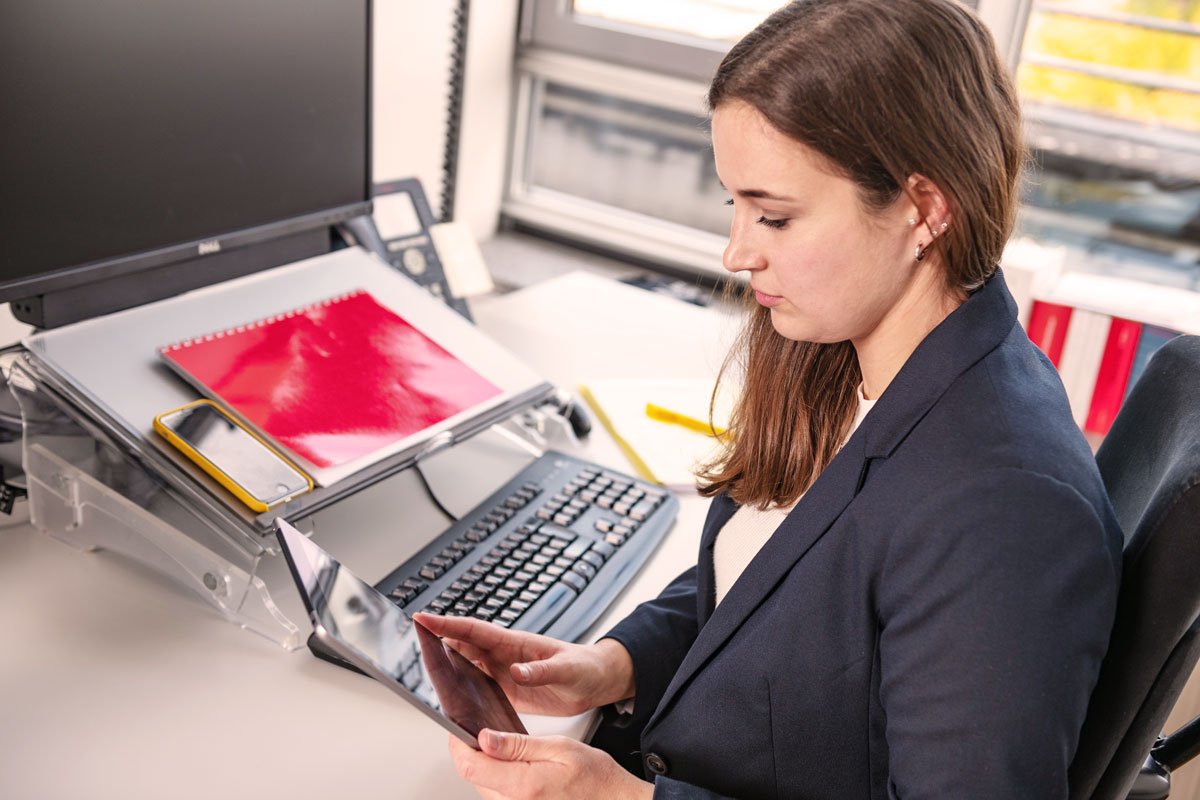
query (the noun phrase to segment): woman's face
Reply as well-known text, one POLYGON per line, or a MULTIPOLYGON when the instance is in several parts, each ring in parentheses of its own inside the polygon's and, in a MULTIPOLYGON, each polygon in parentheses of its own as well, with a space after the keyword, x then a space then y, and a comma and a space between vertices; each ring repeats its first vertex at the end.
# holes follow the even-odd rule
POLYGON ((890 318, 904 317, 918 269, 931 269, 930 263, 915 264, 913 250, 919 234, 907 219, 916 217, 916 207, 904 196, 883 212, 868 213, 861 205, 855 183, 834 174, 814 151, 776 130, 754 107, 736 100, 719 106, 712 116, 712 136, 717 174, 731 195, 734 214, 723 264, 731 272, 747 271, 757 302, 769 308, 775 329, 788 339, 827 343, 850 340, 857 344, 879 330, 890 318))

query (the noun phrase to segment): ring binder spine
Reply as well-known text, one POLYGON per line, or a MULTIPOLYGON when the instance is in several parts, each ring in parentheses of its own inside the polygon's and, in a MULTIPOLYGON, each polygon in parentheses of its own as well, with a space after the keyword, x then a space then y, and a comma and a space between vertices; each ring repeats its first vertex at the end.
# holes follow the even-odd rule
POLYGON ((188 338, 159 348, 159 352, 165 354, 191 347, 199 343, 208 342, 268 326, 320 308, 328 307, 366 293, 365 289, 356 289, 247 323, 188 338))

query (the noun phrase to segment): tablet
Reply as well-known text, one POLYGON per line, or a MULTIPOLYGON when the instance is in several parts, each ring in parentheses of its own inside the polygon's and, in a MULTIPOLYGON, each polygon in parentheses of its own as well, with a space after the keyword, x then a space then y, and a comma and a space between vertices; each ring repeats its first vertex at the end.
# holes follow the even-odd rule
POLYGON ((465 742, 478 749, 477 737, 482 728, 523 733, 527 731, 500 686, 488 675, 406 614, 384 595, 352 574, 329 554, 284 520, 276 519, 277 535, 287 562, 308 611, 313 627, 313 635, 320 647, 387 686, 465 742))

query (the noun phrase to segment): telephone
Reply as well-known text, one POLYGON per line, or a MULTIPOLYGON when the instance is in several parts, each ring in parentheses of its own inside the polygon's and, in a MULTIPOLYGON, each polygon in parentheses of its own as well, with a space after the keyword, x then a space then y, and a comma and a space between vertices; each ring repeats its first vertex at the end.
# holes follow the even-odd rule
POLYGON ((421 184, 416 177, 374 184, 373 189, 373 214, 356 217, 338 227, 349 244, 360 244, 373 252, 444 302, 468 320, 473 320, 464 299, 453 297, 429 231, 435 221, 421 184))

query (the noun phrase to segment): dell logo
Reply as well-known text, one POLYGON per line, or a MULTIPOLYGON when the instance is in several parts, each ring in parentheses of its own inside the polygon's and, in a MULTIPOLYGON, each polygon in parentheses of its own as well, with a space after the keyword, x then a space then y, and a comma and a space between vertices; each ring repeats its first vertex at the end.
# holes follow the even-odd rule
POLYGON ((211 241, 201 242, 198 246, 198 253, 200 256, 221 252, 221 244, 219 240, 209 240, 211 241))

